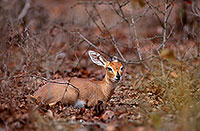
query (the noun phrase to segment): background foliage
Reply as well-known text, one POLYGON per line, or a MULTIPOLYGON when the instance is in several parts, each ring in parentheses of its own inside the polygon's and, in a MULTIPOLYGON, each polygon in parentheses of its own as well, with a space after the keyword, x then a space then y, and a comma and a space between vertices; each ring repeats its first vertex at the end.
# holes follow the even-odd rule
POLYGON ((198 0, 163 0, 159 1, 155 0, 108 0, 84 1, 62 0, 57 1, 51 0, 45 0, 41 1, 37 0, 0 0, 0 62, 0 130, 62 130, 81 129, 90 130, 90 129, 121 130, 200 130, 199 122, 200 73, 199 59, 200 53, 200 8, 198 0), (86 52, 90 49, 97 51, 108 58, 114 55, 118 56, 126 67, 126 71, 122 83, 116 90, 110 101, 106 103, 99 103, 97 106, 90 109, 74 109, 71 107, 66 107, 59 103, 53 107, 36 104, 28 100, 29 96, 49 79, 53 79, 65 77, 74 77, 95 78, 101 80, 105 74, 104 70, 91 63, 86 52))

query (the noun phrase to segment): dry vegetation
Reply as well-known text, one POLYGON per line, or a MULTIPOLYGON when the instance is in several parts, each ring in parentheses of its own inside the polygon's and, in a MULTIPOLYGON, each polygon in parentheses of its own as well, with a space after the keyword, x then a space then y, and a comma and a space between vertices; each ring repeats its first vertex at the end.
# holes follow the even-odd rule
POLYGON ((71 130, 75 129, 92 130, 133 130, 137 131, 152 130, 195 130, 200 130, 200 57, 200 4, 198 0, 145 0, 99 0, 84 1, 62 0, 57 1, 53 0, 0 0, 0 54, 0 130, 6 131, 11 130, 71 130), (35 103, 29 100, 30 95, 50 79, 66 77, 77 77, 102 79, 104 70, 94 65, 89 59, 86 52, 91 49, 99 52, 107 58, 114 55, 118 56, 126 67, 126 70, 121 85, 116 88, 115 93, 110 100, 106 103, 99 102, 97 106, 90 108, 75 109, 71 106, 67 107, 59 103, 52 107, 46 106, 39 103, 35 103))

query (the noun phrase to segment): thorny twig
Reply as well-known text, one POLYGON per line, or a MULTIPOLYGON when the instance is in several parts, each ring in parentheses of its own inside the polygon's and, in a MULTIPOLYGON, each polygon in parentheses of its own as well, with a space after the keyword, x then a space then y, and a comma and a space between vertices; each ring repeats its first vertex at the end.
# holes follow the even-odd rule
POLYGON ((82 33, 78 32, 77 32, 83 40, 87 42, 90 46, 96 49, 102 53, 108 56, 110 55, 106 53, 99 48, 87 39, 82 33))
POLYGON ((142 61, 142 58, 140 48, 139 41, 136 29, 135 24, 135 20, 133 14, 132 16, 132 20, 131 18, 132 22, 132 25, 135 37, 136 37, 136 47, 138 55, 140 61, 142 61))
MULTIPOLYGON (((159 49, 161 48, 164 49, 165 47, 166 39, 167 25, 167 14, 168 0, 166 0, 165 4, 164 17, 163 33, 163 40, 161 45, 160 48, 157 49, 158 54, 159 53, 159 49)), ((163 60, 161 60, 160 63, 161 63, 161 67, 163 76, 164 79, 165 77, 165 72, 163 60)))
MULTIPOLYGON (((72 85, 69 81, 65 82, 60 82, 52 80, 50 80, 46 78, 40 76, 32 75, 22 75, 18 76, 11 76, 7 78, 5 79, 11 79, 19 78, 30 77, 43 80, 48 82, 51 83, 64 84, 70 85, 71 86, 77 90, 79 93, 79 90, 76 86, 72 85)), ((0 78, 0 80, 6 80, 4 79, 6 78, 0 78)))
MULTIPOLYGON (((86 53, 88 50, 90 46, 86 49, 86 50, 78 61, 78 63, 77 63, 75 68, 77 68, 81 61, 83 57, 86 53)), ((65 94, 67 91, 69 85, 68 83, 63 94, 62 99, 64 99, 65 94)), ((68 80, 69 84, 72 78, 72 76, 70 76, 70 79, 68 80)), ((72 84, 71 83, 71 85, 72 85, 72 84)), ((78 90, 79 92, 79 89, 78 90)))
MULTIPOLYGON (((117 51, 117 52, 121 58, 122 58, 125 63, 126 61, 126 60, 122 54, 117 46, 115 39, 112 35, 103 21, 100 14, 99 13, 95 5, 93 5, 93 7, 96 13, 99 18, 101 23, 106 31, 110 36, 112 40, 112 42, 114 46, 117 51)), ((95 22, 96 24, 95 20, 92 19, 94 23, 95 22)))
POLYGON ((91 46, 96 49, 104 53, 103 51, 91 42, 83 35, 81 34, 83 33, 77 32, 81 38, 85 41, 91 46))
POLYGON ((26 0, 25 6, 24 7, 20 13, 18 17, 18 20, 22 19, 26 14, 29 8, 30 8, 30 4, 31 0, 26 0))
POLYGON ((167 31, 168 19, 171 14, 172 11, 174 6, 173 5, 171 2, 169 5, 168 0, 165 2, 165 7, 164 14, 165 12, 164 16, 163 31, 163 39, 162 43, 158 48, 157 50, 159 51, 161 48, 164 49, 166 45, 165 45, 167 40, 168 40, 172 33, 174 28, 172 27, 170 34, 167 36, 167 31), (170 8, 168 7, 172 5, 171 9, 170 9, 169 13, 167 13, 167 9, 170 8))
POLYGON ((115 2, 113 1, 106 2, 102 1, 95 2, 95 0, 93 3, 84 1, 79 1, 81 2, 78 2, 72 6, 70 7, 72 8, 76 7, 78 5, 88 5, 92 4, 101 5, 109 5, 115 2))
POLYGON ((90 18, 91 18, 93 22, 102 34, 103 34, 103 31, 97 23, 93 18, 91 14, 89 12, 87 8, 85 8, 85 10, 90 18))
POLYGON ((132 29, 133 29, 136 41, 136 48, 139 60, 139 62, 140 60, 142 64, 149 72, 150 70, 150 69, 143 61, 142 54, 141 56, 141 51, 140 47, 139 40, 136 28, 135 23, 136 25, 135 20, 135 19, 133 15, 133 8, 132 11, 131 22, 130 27, 132 27, 132 29))
POLYGON ((198 7, 194 7, 194 5, 192 5, 192 11, 190 13, 195 16, 200 18, 200 8, 198 7))
POLYGON ((149 0, 145 3, 149 6, 149 7, 156 10, 163 15, 165 15, 165 13, 158 8, 161 6, 155 6, 151 3, 150 2, 149 0))
MULTIPOLYGON (((160 48, 164 49, 166 45, 167 37, 167 31, 168 17, 170 16, 173 6, 171 9, 168 16, 167 11, 168 7, 172 5, 172 2, 170 5, 168 0, 165 0, 165 4, 164 15, 163 32, 163 40, 161 46, 158 48, 157 49, 158 55, 159 53, 160 48)), ((170 104, 173 110, 175 109, 174 105, 172 101, 171 96, 169 89, 169 85, 167 84, 166 83, 166 88, 164 89, 166 89, 170 104)), ((165 73, 165 69, 163 60, 161 59, 160 63, 161 65, 162 74, 165 81, 167 78, 167 77, 165 73)))
MULTIPOLYGON (((85 37, 82 33, 78 32, 77 32, 83 40, 84 40, 90 45, 92 46, 90 47, 93 47, 99 51, 100 52, 108 56, 110 55, 106 53, 102 50, 96 46, 85 37)), ((142 64, 141 61, 124 61, 118 58, 118 60, 126 64, 142 64)), ((148 58, 144 58, 143 61, 145 61, 151 59, 151 57, 146 57, 148 58)))
MULTIPOLYGON (((103 21, 100 14, 99 13, 97 9, 95 4, 93 4, 94 11, 96 12, 96 17, 97 15, 99 19, 101 23, 101 24, 107 33, 108 33, 117 52, 122 59, 123 60, 118 59, 121 61, 125 63, 126 64, 143 64, 145 68, 149 70, 149 68, 144 64, 144 60, 148 60, 150 58, 146 58, 144 59, 142 58, 140 49, 139 44, 139 38, 137 37, 137 52, 139 52, 139 61, 132 61, 126 60, 122 54, 117 46, 117 43, 115 39, 112 35, 107 27, 103 21)), ((124 14, 122 9, 118 11, 114 8, 113 3, 112 4, 108 4, 113 6, 115 13, 116 11, 118 15, 124 19, 124 21, 128 22, 128 23, 130 27, 130 28, 135 24, 136 24, 134 20, 134 24, 129 22, 127 17, 124 14)), ((79 32, 78 33, 82 39, 83 39, 90 45, 101 52, 109 56, 109 55, 104 52, 101 50, 91 42, 84 36, 79 32)), ((101 32, 104 33, 103 31, 97 23, 96 21, 91 15, 87 9, 86 10, 86 11, 89 16, 94 23, 101 32)), ((117 2, 116 0, 116 4, 117 4, 119 8, 121 8, 127 4, 127 1, 126 3, 125 1, 126 4, 120 5, 118 0, 117 2)), ((143 11, 143 16, 148 12, 148 9, 145 9, 144 13, 143 11)), ((140 19, 142 16, 139 16, 140 19)), ((135 33, 136 35, 137 36, 137 32, 135 33)), ((92 4, 92 1, 91 2, 92 4)))
POLYGON ((124 6, 127 4, 128 4, 128 3, 121 5, 120 4, 118 0, 117 3, 119 10, 116 9, 114 5, 115 4, 111 4, 112 8, 111 9, 119 16, 126 22, 129 23, 129 22, 128 18, 124 15, 122 8, 124 6))

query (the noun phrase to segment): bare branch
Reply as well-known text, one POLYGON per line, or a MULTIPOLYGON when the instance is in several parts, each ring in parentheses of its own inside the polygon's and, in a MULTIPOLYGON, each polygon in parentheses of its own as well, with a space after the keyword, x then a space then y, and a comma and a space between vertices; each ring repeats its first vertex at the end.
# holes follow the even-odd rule
MULTIPOLYGON (((21 78, 30 77, 43 80, 48 82, 51 83, 64 84, 72 86, 74 88, 79 91, 79 89, 75 86, 70 83, 69 80, 66 82, 61 82, 50 80, 46 78, 40 76, 32 75, 22 75, 20 76, 13 76, 6 78, 7 79, 21 78)), ((0 80, 6 80, 3 78, 1 78, 0 80)))
POLYGON ((142 58, 140 48, 139 41, 136 29, 135 24, 135 20, 133 14, 132 16, 132 20, 131 18, 132 22, 132 25, 135 37, 136 37, 136 47, 138 55, 140 61, 142 61, 142 58))
POLYGON ((106 31, 110 36, 112 40, 112 42, 114 46, 117 51, 117 52, 121 58, 122 58, 125 63, 126 61, 126 60, 122 54, 117 46, 115 39, 112 35, 103 21, 100 14, 99 13, 96 7, 93 5, 93 9, 94 7, 96 14, 97 12, 97 15, 99 18, 101 22, 101 23, 106 31))
POLYGON ((83 35, 79 32, 77 32, 81 38, 89 44, 89 45, 98 50, 101 51, 101 49, 99 48, 91 42, 83 35))
POLYGON ((192 11, 190 13, 195 16, 200 18, 200 8, 198 7, 194 7, 194 5, 192 5, 192 11))
POLYGON ((165 15, 165 13, 158 8, 161 6, 155 6, 151 3, 150 2, 149 0, 145 3, 151 8, 154 9, 163 15, 165 15))
POLYGON ((18 17, 18 20, 22 19, 26 14, 29 8, 30 8, 30 4, 31 0, 26 0, 25 6, 24 7, 20 13, 18 17))

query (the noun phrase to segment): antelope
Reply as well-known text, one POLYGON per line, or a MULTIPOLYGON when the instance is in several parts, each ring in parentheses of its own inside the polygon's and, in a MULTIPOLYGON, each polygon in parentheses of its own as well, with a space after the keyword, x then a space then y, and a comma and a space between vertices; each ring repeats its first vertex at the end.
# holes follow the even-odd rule
POLYGON ((31 97, 35 99, 40 102, 42 102, 51 106, 56 104, 59 100, 65 104, 74 106, 74 108, 81 108, 85 106, 90 107, 95 106, 98 102, 99 101, 108 101, 113 93, 114 93, 114 90, 119 83, 122 79, 123 67, 122 63, 118 61, 116 57, 115 56, 113 60, 108 61, 100 55, 100 54, 90 50, 91 51, 88 51, 89 56, 93 63, 94 63, 105 68, 106 70, 106 74, 103 80, 102 81, 92 80, 81 78, 75 78, 77 77, 59 79, 53 80, 56 82, 54 83, 48 83, 45 85, 39 88, 31 97), (64 84, 60 84, 60 82, 69 82, 69 84, 68 85, 64 84))

